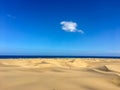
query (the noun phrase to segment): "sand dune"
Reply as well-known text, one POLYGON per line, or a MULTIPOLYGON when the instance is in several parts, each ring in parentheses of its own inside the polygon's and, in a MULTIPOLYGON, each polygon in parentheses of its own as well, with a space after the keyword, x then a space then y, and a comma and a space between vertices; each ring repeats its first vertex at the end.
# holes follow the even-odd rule
POLYGON ((43 59, 39 58, 41 59, 1 59, 0 62, 0 90, 120 90, 120 59, 108 59, 84 58, 80 59, 76 58, 72 58, 70 59, 66 58, 60 59, 59 58, 55 59, 43 59))

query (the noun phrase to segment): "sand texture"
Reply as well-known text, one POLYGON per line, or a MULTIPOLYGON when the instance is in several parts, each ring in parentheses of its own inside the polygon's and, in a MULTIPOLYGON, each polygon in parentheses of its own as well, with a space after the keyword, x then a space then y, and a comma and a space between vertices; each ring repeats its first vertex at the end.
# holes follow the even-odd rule
POLYGON ((83 59, 77 58, 64 58, 46 59, 40 58, 38 59, 1 59, 0 62, 0 90, 120 90, 120 59, 108 59, 86 58, 81 58, 83 59))

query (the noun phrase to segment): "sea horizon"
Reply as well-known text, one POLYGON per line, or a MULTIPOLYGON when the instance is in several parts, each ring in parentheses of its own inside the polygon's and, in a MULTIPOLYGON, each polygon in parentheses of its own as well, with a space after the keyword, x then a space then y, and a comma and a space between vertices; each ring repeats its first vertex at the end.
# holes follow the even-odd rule
POLYGON ((0 59, 8 59, 13 58, 11 59, 15 58, 13 59, 18 58, 16 59, 21 58, 114 58, 119 59, 120 57, 120 56, 77 56, 73 55, 75 56, 69 55, 0 55, 0 59))

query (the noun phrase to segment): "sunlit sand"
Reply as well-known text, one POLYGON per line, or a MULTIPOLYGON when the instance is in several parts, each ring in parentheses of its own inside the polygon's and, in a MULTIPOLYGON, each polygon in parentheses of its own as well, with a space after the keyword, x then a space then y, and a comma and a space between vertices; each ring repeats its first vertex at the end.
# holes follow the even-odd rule
POLYGON ((84 58, 80 59, 74 58, 69 58, 71 59, 65 58, 43 59, 44 58, 40 59, 1 59, 0 62, 0 90, 120 90, 120 59, 108 59, 84 58))

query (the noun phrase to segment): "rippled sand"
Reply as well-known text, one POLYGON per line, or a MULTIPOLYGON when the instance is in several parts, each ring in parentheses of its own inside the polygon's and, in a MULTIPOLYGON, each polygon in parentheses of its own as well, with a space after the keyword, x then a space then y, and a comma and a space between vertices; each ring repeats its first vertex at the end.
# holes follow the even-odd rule
POLYGON ((120 59, 101 59, 85 58, 81 59, 71 58, 72 59, 65 58, 61 59, 57 58, 54 59, 1 59, 0 62, 0 90, 120 90, 120 59))

